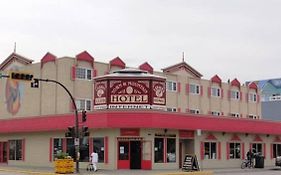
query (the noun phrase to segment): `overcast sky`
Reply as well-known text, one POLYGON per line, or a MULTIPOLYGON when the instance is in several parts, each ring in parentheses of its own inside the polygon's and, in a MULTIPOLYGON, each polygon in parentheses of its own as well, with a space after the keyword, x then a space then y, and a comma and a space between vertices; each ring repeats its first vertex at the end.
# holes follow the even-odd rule
POLYGON ((67 56, 74 56, 86 49, 98 62, 108 62, 118 55, 129 67, 137 67, 146 61, 157 71, 182 61, 182 52, 185 52, 185 61, 202 74, 204 79, 208 79, 217 73, 225 83, 229 79, 237 78, 242 83, 249 80, 276 78, 281 78, 281 0, 43 0, 0 0, 0 63, 13 52, 14 42, 18 43, 16 53, 39 62, 46 53, 50 52, 58 57, 67 56))

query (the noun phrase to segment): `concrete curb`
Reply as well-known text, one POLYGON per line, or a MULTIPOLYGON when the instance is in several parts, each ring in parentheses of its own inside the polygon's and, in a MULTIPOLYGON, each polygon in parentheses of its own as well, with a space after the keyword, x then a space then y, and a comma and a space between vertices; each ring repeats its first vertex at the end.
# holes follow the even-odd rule
POLYGON ((197 171, 195 172, 181 172, 167 173, 163 173, 157 175, 213 175, 213 172, 211 171, 197 171))

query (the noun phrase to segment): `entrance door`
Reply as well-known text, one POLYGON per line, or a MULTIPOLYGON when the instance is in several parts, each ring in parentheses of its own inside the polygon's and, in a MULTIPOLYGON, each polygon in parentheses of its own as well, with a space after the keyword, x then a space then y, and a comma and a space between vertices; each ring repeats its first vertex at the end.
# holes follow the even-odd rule
POLYGON ((129 169, 130 167, 130 142, 128 141, 119 141, 118 148, 118 169, 129 169))
POLYGON ((141 169, 141 142, 139 141, 130 141, 130 169, 141 169))
POLYGON ((7 163, 7 142, 0 142, 0 163, 7 163))

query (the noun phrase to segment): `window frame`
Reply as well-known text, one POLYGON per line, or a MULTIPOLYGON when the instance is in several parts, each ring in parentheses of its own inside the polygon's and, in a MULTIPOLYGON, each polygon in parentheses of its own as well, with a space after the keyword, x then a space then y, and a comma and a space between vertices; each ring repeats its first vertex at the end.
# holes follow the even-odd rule
POLYGON ((221 116, 222 115, 221 112, 217 111, 211 111, 211 114, 214 116, 221 116))
POLYGON ((252 151, 254 148, 256 152, 254 153, 262 153, 263 156, 264 154, 264 144, 262 143, 255 142, 250 144, 253 145, 251 147, 252 151), (260 149, 259 151, 259 147, 260 145, 260 149))
POLYGON ((101 149, 96 152, 98 155, 98 163, 105 163, 105 155, 106 151, 105 148, 106 150, 105 145, 105 137, 92 137, 92 150, 94 151, 96 149, 101 149), (101 146, 102 145, 100 148, 95 148, 96 142, 95 144, 95 140, 101 140, 102 142, 101 146))
POLYGON ((230 90, 230 99, 232 100, 239 101, 241 97, 240 96, 240 91, 238 90, 230 90))
POLYGON ((230 116, 233 117, 239 118, 240 116, 240 114, 238 113, 230 113, 230 116))
POLYGON ((200 114, 200 110, 198 109, 189 109, 189 113, 194 114, 200 114))
POLYGON ((176 163, 177 159, 177 152, 176 148, 177 140, 175 137, 154 137, 154 163, 176 163), (169 147, 168 142, 169 140, 173 140, 174 142, 173 148, 170 148, 174 151, 172 153, 168 153, 169 150, 168 145, 169 147), (160 147, 162 147, 162 150, 160 151, 158 151, 158 150, 159 146, 157 147, 156 146, 156 139, 162 139, 162 142, 160 147), (158 162, 156 162, 156 157, 158 154, 158 152, 160 153, 160 158, 162 155, 162 159, 157 159, 158 162), (171 156, 173 159, 173 161, 170 161, 171 156), (156 147, 158 149, 156 151, 156 147), (174 155, 171 155, 172 154, 174 155))
POLYGON ((222 91, 220 87, 212 86, 211 89, 211 97, 213 97, 220 98, 222 95, 222 91))
POLYGON ((88 111, 92 111, 92 104, 93 106, 92 102, 93 103, 91 99, 89 99, 83 98, 85 99, 81 98, 77 98, 79 99, 75 99, 76 106, 78 111, 84 111, 82 110, 88 111), (83 100, 84 102, 84 108, 81 108, 81 104, 83 100), (90 109, 86 108, 89 106, 87 106, 88 104, 86 103, 90 102, 90 109))
POLYGON ((177 112, 177 108, 175 107, 167 107, 166 110, 168 112, 177 112))
POLYGON ((92 81, 93 77, 92 79, 93 75, 93 69, 88 68, 84 67, 76 67, 75 74, 75 78, 79 80, 83 80, 92 81), (80 74, 79 72, 80 70, 84 70, 86 72, 82 73, 85 75, 82 75, 84 77, 81 77, 81 72, 80 74), (89 72, 90 70, 90 74, 89 76, 89 72), (90 76, 90 80, 89 78, 90 76))
POLYGON ((272 154, 273 158, 276 158, 277 156, 281 156, 281 143, 273 143, 272 146, 272 154))
POLYGON ((8 147, 9 155, 8 160, 17 161, 24 161, 23 158, 24 151, 23 144, 23 139, 16 139, 12 140, 8 140, 9 148, 8 147), (14 149, 11 149, 11 146, 14 145, 14 149), (13 156, 12 158, 10 157, 13 156))
POLYGON ((200 85, 195 83, 190 83, 189 86, 189 93, 193 95, 200 95, 201 89, 200 85), (194 89, 195 92, 193 92, 194 89))
POLYGON ((218 143, 215 141, 205 141, 204 144, 204 159, 213 160, 218 160, 218 143), (207 152, 206 150, 207 146, 206 148, 206 144, 208 144, 208 150, 207 152), (215 153, 215 158, 213 158, 212 154, 215 153), (215 144, 215 149, 213 149, 214 145, 212 144, 215 144), (216 152, 213 152, 214 151, 216 152), (208 152, 208 155, 207 153, 208 152))
POLYGON ((249 94, 248 92, 248 101, 253 103, 257 103, 257 93, 250 92, 249 94))
POLYGON ((230 159, 240 159, 242 158, 241 151, 241 147, 242 149, 241 144, 240 142, 230 142, 228 146, 229 146, 228 150, 229 148, 229 156, 228 154, 229 158, 230 159), (241 152, 237 153, 238 152, 234 151, 238 149, 238 150, 241 152), (231 148, 231 144, 233 144, 233 149, 231 148), (230 155, 232 155, 231 153, 233 150, 233 156, 230 155), (236 147, 239 146, 239 148, 236 147))
POLYGON ((166 88, 167 92, 177 92, 178 88, 177 90, 177 82, 175 81, 167 80, 166 83, 166 88), (171 84, 171 89, 169 88, 170 86, 171 84))

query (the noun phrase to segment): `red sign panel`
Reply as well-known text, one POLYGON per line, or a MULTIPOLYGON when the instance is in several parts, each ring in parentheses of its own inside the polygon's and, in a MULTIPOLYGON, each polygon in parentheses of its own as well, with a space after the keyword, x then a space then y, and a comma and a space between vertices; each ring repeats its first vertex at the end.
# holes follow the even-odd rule
POLYGON ((96 83, 95 81, 94 88, 94 104, 97 105, 104 105, 108 102, 106 100, 107 98, 106 99, 107 91, 107 81, 97 81, 96 83))
POLYGON ((152 81, 152 103, 156 105, 165 105, 166 103, 166 85, 164 81, 152 81))
POLYGON ((112 104, 149 104, 149 81, 147 80, 111 80, 110 82, 109 95, 110 93, 109 99, 109 103, 112 104))

